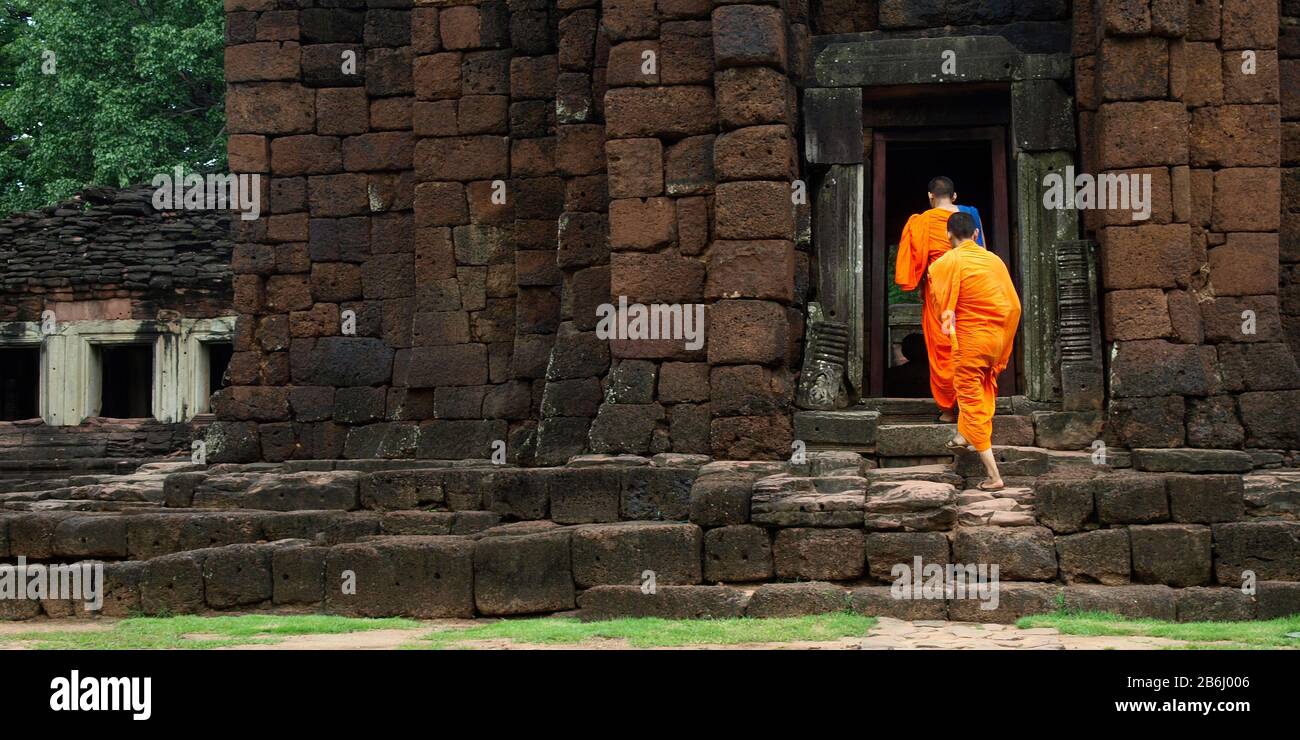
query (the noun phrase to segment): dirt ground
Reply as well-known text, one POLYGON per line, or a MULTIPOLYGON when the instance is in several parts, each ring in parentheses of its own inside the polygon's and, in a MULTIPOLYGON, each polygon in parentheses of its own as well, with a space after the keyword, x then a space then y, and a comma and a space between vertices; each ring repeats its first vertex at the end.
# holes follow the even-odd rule
MULTIPOLYGON (((821 642, 750 643, 735 645, 700 645, 659 649, 693 649, 874 650, 911 649, 1085 650, 1089 649, 1146 650, 1187 644, 1181 641, 1149 637, 1096 637, 1064 635, 1051 628, 1017 629, 1012 626, 933 621, 909 621, 881 618, 868 635, 821 642)), ((337 634, 320 634, 285 636, 276 644, 240 646, 220 649, 249 650, 390 650, 421 644, 420 637, 435 628, 463 628, 483 623, 475 620, 435 620, 423 622, 421 629, 389 629, 337 634)), ((508 638, 459 642, 460 647, 477 649, 544 650, 611 650, 634 649, 626 641, 618 639, 595 639, 564 645, 516 643, 508 638)), ((0 636, 28 632, 102 630, 111 628, 113 619, 0 623, 0 636)), ((0 642, 0 649, 32 649, 33 643, 0 642)), ((220 637, 216 635, 188 635, 195 639, 220 637)))

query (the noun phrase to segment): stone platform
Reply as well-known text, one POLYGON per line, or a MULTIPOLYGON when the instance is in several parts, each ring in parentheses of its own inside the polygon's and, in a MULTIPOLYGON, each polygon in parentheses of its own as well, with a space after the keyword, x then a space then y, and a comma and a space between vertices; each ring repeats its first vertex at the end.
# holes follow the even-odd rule
MULTIPOLYGON (((1009 488, 992 495, 972 489, 984 475, 973 455, 962 455, 952 464, 876 468, 859 454, 841 451, 812 452, 802 462, 714 462, 700 455, 580 456, 557 468, 519 468, 480 461, 311 461, 201 466, 153 462, 128 475, 75 475, 0 493, 0 560, 38 565, 92 560, 105 562, 105 615, 198 613, 271 609, 367 616, 474 617, 578 611, 585 618, 637 615, 673 617, 780 616, 845 610, 896 618, 1002 622, 1063 607, 1178 620, 1269 618, 1300 611, 1300 469, 1255 467, 1256 457, 1241 451, 1135 450, 1097 465, 1089 454, 1021 446, 996 448, 1009 488), (919 556, 924 564, 999 567, 997 605, 940 588, 906 599, 891 593, 898 566, 912 567, 919 556)), ((81 608, 69 602, 0 600, 0 617, 68 617, 81 608)))

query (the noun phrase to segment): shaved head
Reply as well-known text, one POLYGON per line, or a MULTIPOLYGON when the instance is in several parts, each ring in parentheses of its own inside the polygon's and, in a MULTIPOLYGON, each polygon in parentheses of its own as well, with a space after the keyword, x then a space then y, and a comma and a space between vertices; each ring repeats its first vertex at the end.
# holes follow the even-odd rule
POLYGON ((949 178, 945 176, 938 176, 929 181, 928 188, 928 192, 937 198, 949 199, 955 194, 955 189, 953 181, 949 178))
POLYGON ((964 241, 974 237, 976 230, 974 219, 966 212, 959 211, 954 213, 948 218, 947 225, 948 232, 951 236, 964 241))

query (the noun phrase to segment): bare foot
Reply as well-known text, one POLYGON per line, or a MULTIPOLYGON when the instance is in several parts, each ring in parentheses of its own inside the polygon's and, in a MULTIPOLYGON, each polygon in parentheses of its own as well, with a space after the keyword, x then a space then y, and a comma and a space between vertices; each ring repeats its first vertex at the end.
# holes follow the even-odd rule
POLYGON ((1000 478, 996 480, 989 479, 977 484, 977 489, 981 491, 990 492, 1001 491, 1006 486, 1000 478))
POLYGON ((944 410, 939 416, 939 422, 944 423, 952 423, 955 419, 955 418, 951 410, 944 410))

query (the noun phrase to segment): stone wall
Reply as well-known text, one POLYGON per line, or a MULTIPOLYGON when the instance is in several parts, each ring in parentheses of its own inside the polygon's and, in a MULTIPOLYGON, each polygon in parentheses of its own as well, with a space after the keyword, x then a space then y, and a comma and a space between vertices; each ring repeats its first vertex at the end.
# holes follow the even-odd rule
POLYGON ((1071 11, 1069 0, 966 0, 962 2, 944 2, 940 0, 809 0, 812 31, 817 34, 840 34, 870 32, 881 37, 898 38, 916 38, 938 36, 995 34, 1006 37, 1019 48, 1036 52, 1055 51, 1069 44, 1069 30, 1060 22, 1069 19, 1071 11))
POLYGON ((1073 17, 1081 167, 1088 172, 1138 172, 1153 176, 1155 214, 1141 225, 1090 212, 1086 230, 1100 242, 1112 441, 1125 445, 1297 449, 1300 426, 1283 411, 1296 406, 1300 375, 1283 333, 1294 317, 1288 249, 1279 249, 1280 148, 1278 18, 1265 2, 1189 3, 1178 1, 985 3, 803 2, 714 3, 707 0, 337 0, 229 0, 227 59, 231 168, 269 174, 270 218, 237 226, 235 301, 240 318, 230 387, 216 401, 215 460, 390 457, 471 458, 503 447, 510 462, 555 465, 578 453, 707 453, 720 458, 777 458, 789 455, 809 270, 816 265, 807 209, 793 203, 791 182, 813 176, 799 155, 799 93, 812 34, 860 32, 876 39, 999 33, 1025 52, 1064 50, 1066 21, 1073 17), (693 352, 680 342, 610 340, 597 335, 598 306, 620 302, 706 305, 706 344, 693 352), (1245 50, 1254 51, 1258 73, 1244 77, 1234 64, 1245 50), (1253 312, 1254 333, 1240 330, 1246 310, 1253 312))
POLYGON ((1076 86, 1083 167, 1089 173, 1134 173, 1151 176, 1154 207, 1151 219, 1137 224, 1123 211, 1087 211, 1086 228, 1100 243, 1104 333, 1109 345, 1109 420, 1112 431, 1124 445, 1149 447, 1294 448, 1300 441, 1300 426, 1291 410, 1300 404, 1300 372, 1285 336, 1282 315, 1293 310, 1285 296, 1295 255, 1279 249, 1281 198, 1278 32, 1277 3, 1270 1, 1183 2, 1096 0, 1075 3, 1076 86))
MULTIPOLYGON (((870 469, 856 453, 812 453, 806 463, 709 462, 705 456, 584 456, 565 466, 522 469, 485 462, 307 461, 273 464, 194 466, 182 463, 146 466, 129 476, 82 478, 62 487, 32 486, 0 495, 0 562, 105 562, 105 616, 275 609, 365 616, 462 617, 549 613, 579 608, 582 617, 767 617, 845 611, 910 619, 1010 622, 1023 615, 1074 609, 1180 621, 1267 619, 1300 612, 1300 478, 1295 471, 1250 471, 1250 456, 1232 451, 1204 458, 1177 449, 1135 452, 1131 468, 1095 466, 1069 453, 1026 452, 1004 463, 1012 486, 995 495, 965 488, 983 473, 972 455, 955 469, 870 469), (896 567, 915 568, 961 567, 998 591, 946 593, 931 570, 902 578, 896 567), (930 585, 913 593, 913 581, 930 585)), ((84 616, 72 602, 0 600, 0 618, 84 616)))
POLYGON ((153 187, 137 187, 123 189, 89 188, 70 200, 31 212, 12 215, 0 222, 0 261, 5 267, 0 279, 0 321, 40 321, 43 310, 52 309, 60 321, 88 318, 159 319, 159 311, 174 311, 187 318, 209 318, 228 314, 231 294, 229 214, 210 211, 156 211, 151 204, 153 187), (115 315, 96 315, 108 310, 115 315))
POLYGON ((789 451, 792 379, 801 333, 795 290, 795 220, 790 181, 797 176, 794 58, 807 34, 805 12, 768 5, 713 6, 708 2, 568 1, 428 3, 397 0, 313 4, 234 0, 228 3, 227 75, 232 170, 270 173, 271 217, 237 231, 235 301, 240 318, 230 388, 217 398, 216 459, 483 456, 500 440, 512 461, 560 462, 578 452, 709 452, 728 457, 779 457, 789 451), (683 342, 609 341, 596 336, 598 306, 622 298, 634 303, 708 304, 707 349, 687 351, 683 342), (354 335, 343 331, 339 316, 350 309, 359 317, 354 335), (355 75, 339 71, 348 51, 359 60, 355 75))
POLYGON ((1279 253, 1281 265, 1279 292, 1279 301, 1285 338, 1293 353, 1300 357, 1300 203, 1300 116, 1300 3, 1283 2, 1278 45, 1281 116, 1281 151, 1283 171, 1283 187, 1279 253))

